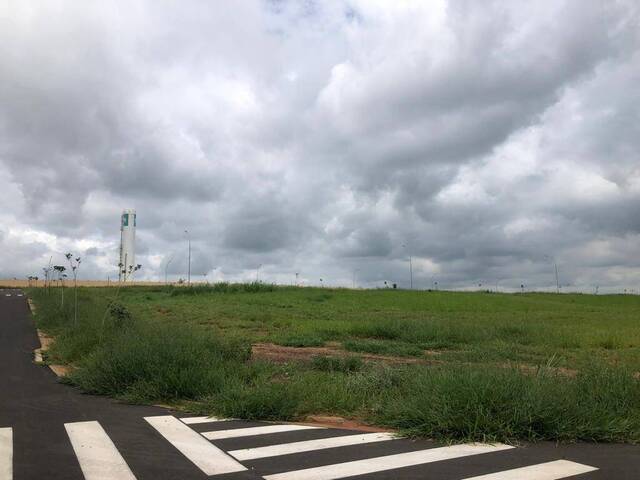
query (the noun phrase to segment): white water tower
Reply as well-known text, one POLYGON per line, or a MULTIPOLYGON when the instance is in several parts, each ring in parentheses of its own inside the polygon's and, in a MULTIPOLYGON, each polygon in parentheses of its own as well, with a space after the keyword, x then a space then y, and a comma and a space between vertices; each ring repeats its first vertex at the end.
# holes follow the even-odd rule
POLYGON ((123 211, 121 218, 121 235, 119 269, 119 280, 122 281, 130 280, 133 274, 133 271, 135 267, 135 239, 136 213, 134 209, 127 209, 123 211))

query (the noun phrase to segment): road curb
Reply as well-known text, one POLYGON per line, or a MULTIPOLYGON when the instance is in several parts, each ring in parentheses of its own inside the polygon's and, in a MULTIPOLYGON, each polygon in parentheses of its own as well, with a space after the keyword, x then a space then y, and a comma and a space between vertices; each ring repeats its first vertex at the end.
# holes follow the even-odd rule
MULTIPOLYGON (((37 334, 41 346, 33 351, 34 359, 34 363, 49 367, 54 374, 59 377, 63 377, 67 376, 71 368, 65 365, 49 364, 44 359, 44 354, 49 350, 49 346, 54 342, 54 338, 49 336, 41 330, 36 328, 37 334)), ((27 298, 27 304, 32 315, 35 315, 36 307, 31 298, 27 298)))

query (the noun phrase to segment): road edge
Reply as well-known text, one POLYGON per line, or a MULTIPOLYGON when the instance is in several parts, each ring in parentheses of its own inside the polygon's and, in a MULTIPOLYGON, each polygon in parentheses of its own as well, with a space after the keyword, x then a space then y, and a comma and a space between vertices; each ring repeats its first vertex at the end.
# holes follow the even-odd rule
MULTIPOLYGON (((44 355, 48 350, 51 343, 53 343, 54 339, 36 327, 36 331, 40 345, 41 346, 33 350, 34 362, 39 365, 48 366, 51 371, 58 377, 64 377, 70 372, 70 367, 64 365, 48 364, 44 359, 44 355)), ((36 307, 31 298, 27 296, 27 304, 33 319, 34 315, 35 317, 36 307)))

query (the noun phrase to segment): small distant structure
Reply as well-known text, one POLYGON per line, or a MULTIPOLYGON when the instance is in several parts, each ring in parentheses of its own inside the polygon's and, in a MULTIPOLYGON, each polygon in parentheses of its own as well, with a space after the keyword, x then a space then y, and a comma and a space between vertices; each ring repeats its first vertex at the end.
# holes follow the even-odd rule
POLYGON ((121 237, 119 263, 119 281, 125 281, 131 278, 136 265, 135 262, 135 240, 136 218, 136 213, 135 209, 126 209, 122 211, 121 220, 121 237))

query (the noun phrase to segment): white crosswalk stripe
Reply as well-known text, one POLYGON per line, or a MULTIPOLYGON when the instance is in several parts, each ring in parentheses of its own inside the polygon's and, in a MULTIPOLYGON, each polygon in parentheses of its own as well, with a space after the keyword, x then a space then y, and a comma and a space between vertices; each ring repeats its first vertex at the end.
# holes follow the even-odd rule
POLYGON ((12 428, 6 427, 4 428, 0 428, 0 480, 12 480, 13 476, 13 432, 12 428))
POLYGON ((474 455, 496 452, 513 448, 507 445, 499 444, 492 445, 478 444, 465 444, 451 446, 378 457, 311 468, 269 475, 265 476, 265 480, 335 480, 355 476, 413 466, 474 455))
POLYGON ((219 440, 224 439, 268 434, 294 431, 299 430, 307 430, 325 428, 323 427, 319 427, 303 425, 288 425, 271 425, 255 427, 243 428, 224 430, 205 432, 201 433, 204 437, 210 440, 219 440))
POLYGON ((198 417, 183 417, 179 419, 184 423, 188 425, 197 424, 209 423, 218 422, 224 422, 233 420, 235 419, 203 416, 198 417))
POLYGON ((100 424, 96 421, 65 423, 65 428, 69 437, 84 476, 86 480, 135 480, 135 477, 109 437, 100 424))
POLYGON ((254 448, 241 449, 227 452, 238 460, 251 460, 284 455, 326 449, 346 446, 359 445, 396 439, 395 435, 387 433, 369 433, 365 434, 350 435, 280 444, 254 448))
POLYGON ((469 477, 463 480, 558 480, 577 475, 597 470, 597 468, 565 460, 559 460, 550 462, 484 475, 469 477))
POLYGON ((208 441, 202 436, 193 430, 176 418, 170 415, 163 416, 145 417, 145 420, 158 431, 161 435, 178 449, 181 453, 202 470, 207 476, 243 471, 247 468, 208 441))

